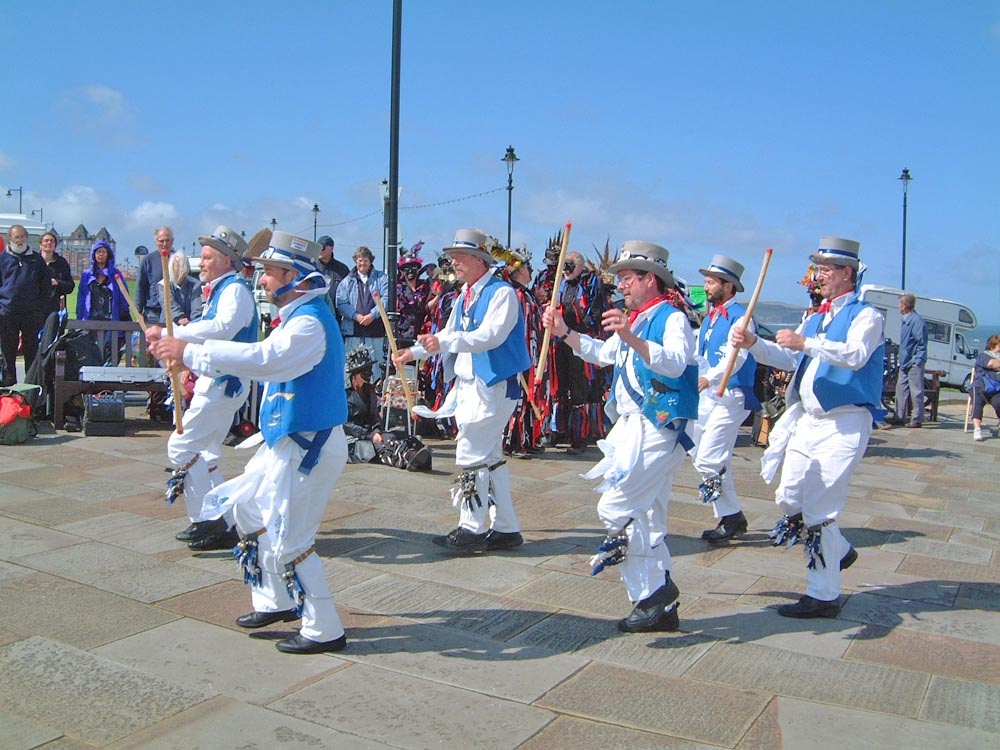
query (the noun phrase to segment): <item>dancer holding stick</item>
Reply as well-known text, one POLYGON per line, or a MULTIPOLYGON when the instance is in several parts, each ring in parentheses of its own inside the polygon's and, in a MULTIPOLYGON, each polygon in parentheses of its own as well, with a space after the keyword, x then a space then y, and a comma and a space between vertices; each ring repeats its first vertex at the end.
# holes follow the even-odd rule
MULTIPOLYGON (((564 229, 553 285, 553 289, 548 309, 553 313, 557 311, 559 303, 559 291, 562 279, 564 265, 572 226, 572 222, 567 222, 564 229)), ((536 367, 535 380, 540 382, 544 374, 552 336, 551 329, 547 328, 544 334, 541 348, 539 354, 539 360, 536 367)))
MULTIPOLYGON (((749 324, 761 292, 773 251, 773 248, 768 248, 765 252, 764 258, 756 286, 746 310, 743 320, 741 331, 745 333, 749 324)), ((716 394, 719 396, 723 395, 734 370, 737 359, 736 357, 731 357, 716 394)))

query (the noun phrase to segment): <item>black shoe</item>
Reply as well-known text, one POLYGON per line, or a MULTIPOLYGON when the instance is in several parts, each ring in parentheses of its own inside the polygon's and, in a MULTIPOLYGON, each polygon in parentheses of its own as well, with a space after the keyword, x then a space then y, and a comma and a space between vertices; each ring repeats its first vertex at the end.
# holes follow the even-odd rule
POLYGON ((908 428, 922 428, 922 423, 918 422, 911 422, 906 424, 907 429, 908 428))
POLYGON ((571 445, 565 449, 566 454, 571 455, 579 455, 585 452, 585 447, 583 446, 571 445))
POLYGON ((522 536, 519 532, 500 532, 490 529, 486 535, 486 550, 490 551, 505 550, 510 550, 522 545, 524 540, 522 536))
POLYGON ((852 566, 858 558, 858 554, 853 545, 846 554, 841 558, 840 565, 840 570, 845 570, 852 566))
POLYGON ((241 627, 251 629, 263 627, 279 622, 290 622, 299 619, 299 617, 294 610, 282 610, 284 611, 264 612, 255 611, 245 615, 236 618, 236 624, 241 627))
POLYGON ((188 544, 189 549, 196 551, 230 550, 240 542, 240 538, 238 533, 235 528, 214 533, 195 539, 188 544))
POLYGON ((343 650, 347 644, 346 634, 334 640, 324 642, 314 641, 299 634, 279 641, 275 645, 280 652, 299 654, 312 654, 330 652, 337 652, 343 650))
POLYGON ((742 511, 721 518, 716 528, 704 531, 702 534, 702 539, 710 543, 717 543, 741 536, 747 531, 748 525, 747 521, 742 511))
POLYGON ((487 545, 487 533, 476 534, 463 527, 458 527, 446 535, 434 537, 432 541, 437 545, 462 554, 467 554, 486 551, 487 545))
POLYGON ((675 602, 679 595, 679 591, 676 585, 671 579, 667 578, 666 583, 645 599, 637 603, 628 617, 618 622, 618 629, 623 632, 644 632, 676 630, 680 621, 675 606, 669 611, 665 611, 667 607, 675 602))
POLYGON ((896 426, 900 426, 904 424, 905 420, 898 417, 892 414, 888 414, 885 418, 885 422, 890 425, 896 426))
POLYGON ((831 601, 824 601, 816 599, 808 595, 803 595, 797 603, 781 605, 777 609, 778 614, 785 617, 801 619, 806 619, 823 617, 830 618, 836 617, 841 609, 839 599, 831 601))
POLYGON ((212 520, 196 522, 174 537, 181 541, 191 542, 202 538, 219 534, 226 531, 228 524, 224 519, 221 518, 212 520), (190 534, 189 538, 182 538, 182 534, 186 535, 190 530, 190 534))
POLYGON ((192 522, 187 528, 175 535, 175 539, 184 542, 190 542, 197 536, 198 524, 197 522, 192 522))

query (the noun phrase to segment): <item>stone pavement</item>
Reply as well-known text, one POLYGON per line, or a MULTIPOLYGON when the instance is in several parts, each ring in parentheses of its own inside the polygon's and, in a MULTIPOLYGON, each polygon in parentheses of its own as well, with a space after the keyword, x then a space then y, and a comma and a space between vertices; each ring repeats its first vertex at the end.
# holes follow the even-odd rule
MULTIPOLYGON (((1000 438, 976 444, 962 429, 964 399, 941 405, 941 421, 921 429, 875 432, 841 524, 861 557, 845 575, 845 606, 836 620, 798 621, 777 617, 773 605, 795 599, 804 588, 803 551, 772 548, 765 537, 776 518, 772 491, 756 475, 761 451, 742 435, 735 466, 751 529, 740 541, 712 549, 699 538, 713 523, 710 509, 695 501, 697 478, 688 463, 678 474, 671 503, 671 544, 680 596, 681 633, 621 635, 614 624, 631 609, 613 568, 591 578, 586 561, 603 537, 590 484, 578 477, 598 456, 549 451, 542 459, 510 462, 527 544, 513 552, 456 560, 430 543, 430 536, 452 529, 456 515, 448 500, 454 446, 435 442, 434 474, 413 474, 376 466, 349 466, 334 491, 318 542, 351 643, 341 655, 280 655, 272 644, 289 630, 250 639, 232 620, 249 609, 249 596, 227 552, 193 554, 172 538, 187 523, 162 501, 165 431, 132 419, 128 438, 97 438, 51 431, 25 446, 0 447, 0 748, 485 748, 535 750, 639 748, 995 748, 1000 746, 1000 518, 1000 438)), ((248 454, 227 449, 226 476, 238 472, 248 454)))

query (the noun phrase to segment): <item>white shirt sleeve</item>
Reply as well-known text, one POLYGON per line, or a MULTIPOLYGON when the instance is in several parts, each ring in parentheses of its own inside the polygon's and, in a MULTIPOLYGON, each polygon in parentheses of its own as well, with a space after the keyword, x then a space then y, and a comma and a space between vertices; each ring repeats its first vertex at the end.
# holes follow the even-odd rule
POLYGON ((481 324, 475 330, 463 331, 456 323, 456 317, 461 315, 461 297, 457 299, 448 325, 438 335, 442 351, 457 353, 480 353, 496 348, 505 341, 516 324, 518 318, 519 304, 515 290, 507 284, 493 293, 481 324))
POLYGON ((174 337, 193 343, 201 343, 208 340, 231 340, 243 328, 251 323, 255 310, 255 304, 252 293, 241 283, 230 283, 220 294, 215 317, 209 320, 203 318, 189 323, 187 325, 174 327, 174 337))

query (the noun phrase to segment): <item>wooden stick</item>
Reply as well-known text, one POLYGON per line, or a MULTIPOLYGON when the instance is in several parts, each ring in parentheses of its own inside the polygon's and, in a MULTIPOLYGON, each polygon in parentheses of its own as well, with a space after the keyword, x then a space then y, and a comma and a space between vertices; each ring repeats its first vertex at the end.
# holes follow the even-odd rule
MULTIPOLYGON (((171 287, 169 269, 168 248, 160 250, 162 269, 164 292, 161 302, 165 315, 167 337, 173 337, 173 324, 171 304, 171 287)), ((183 415, 183 390, 180 378, 180 373, 177 366, 169 367, 173 392, 175 428, 178 435, 183 435, 182 419, 183 415)))
POLYGON ((521 386, 525 393, 525 399, 531 407, 537 420, 542 418, 541 412, 538 406, 532 401, 529 389, 526 383, 523 373, 518 373, 518 379, 521 386))
MULTIPOLYGON (((391 324, 378 291, 373 289, 372 295, 377 306, 384 326, 390 347, 391 354, 395 356, 398 351, 396 340, 392 330, 391 324)), ((397 371, 400 376, 405 397, 410 413, 414 409, 415 403, 413 395, 410 390, 409 385, 404 368, 397 368, 397 371)))
POLYGON ((127 302, 131 312, 136 319, 144 335, 147 334, 148 328, 142 315, 130 295, 124 280, 120 272, 115 275, 115 279, 121 291, 127 302))
MULTIPOLYGON (((549 305, 550 310, 555 313, 558 303, 564 262, 567 250, 572 223, 567 221, 564 230, 559 257, 556 269, 552 295, 549 305)), ((535 375, 536 381, 541 381, 546 368, 546 363, 552 335, 552 328, 546 328, 544 334, 535 375)))
MULTIPOLYGON (((773 252, 773 248, 768 248, 765 253, 761 269, 754 292, 744 314, 740 330, 745 333, 758 300, 773 252)), ((719 397, 723 396, 729 381, 734 371, 737 358, 735 349, 733 349, 727 362, 727 366, 716 394, 719 397)))

